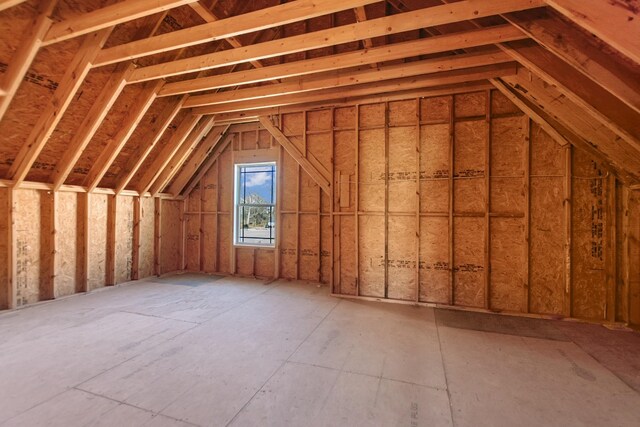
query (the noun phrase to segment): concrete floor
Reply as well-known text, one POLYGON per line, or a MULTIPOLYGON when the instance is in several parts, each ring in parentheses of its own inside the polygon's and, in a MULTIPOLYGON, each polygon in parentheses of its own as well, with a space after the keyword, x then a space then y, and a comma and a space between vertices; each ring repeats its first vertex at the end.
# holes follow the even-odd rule
POLYGON ((215 281, 192 274, 163 279, 151 279, 86 295, 77 296, 0 315, 0 426, 186 426, 190 425, 279 426, 542 426, 640 426, 640 334, 584 324, 526 319, 330 298, 326 289, 303 283, 279 282, 266 285, 258 281, 224 278, 215 281))

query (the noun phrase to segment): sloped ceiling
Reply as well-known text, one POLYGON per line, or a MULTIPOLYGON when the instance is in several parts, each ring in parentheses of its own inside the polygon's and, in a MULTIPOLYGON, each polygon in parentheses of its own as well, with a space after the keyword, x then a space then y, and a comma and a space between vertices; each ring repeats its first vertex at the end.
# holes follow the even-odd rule
POLYGON ((0 0, 0 157, 0 184, 7 186, 35 186, 56 189, 72 185, 90 191, 180 194, 191 176, 197 175, 208 157, 223 145, 230 124, 251 121, 279 112, 352 101, 363 102, 374 97, 407 97, 495 87, 534 119, 561 144, 570 143, 587 150, 605 162, 620 179, 633 186, 640 182, 640 1, 574 0, 347 0, 245 1, 229 0, 89 0, 0 0))

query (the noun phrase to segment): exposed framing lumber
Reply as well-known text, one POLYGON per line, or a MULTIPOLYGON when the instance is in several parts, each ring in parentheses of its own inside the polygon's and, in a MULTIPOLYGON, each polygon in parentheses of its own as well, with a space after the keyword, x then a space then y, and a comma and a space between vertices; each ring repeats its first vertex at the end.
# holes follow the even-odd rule
MULTIPOLYGON (((364 6, 362 6, 354 8, 354 13, 356 18, 356 22, 363 22, 367 20, 367 16, 366 11, 364 6)), ((363 47, 366 49, 369 49, 373 47, 372 39, 370 38, 366 38, 362 40, 363 47)))
POLYGON ((26 1, 27 0, 0 0, 0 11, 16 6, 26 1))
POLYGON ((8 177, 18 185, 23 181, 64 114, 74 96, 82 84, 91 67, 91 63, 111 33, 113 26, 86 36, 83 43, 70 64, 58 87, 46 106, 32 130, 25 143, 21 148, 8 173, 8 177))
POLYGON ((207 172, 214 164, 219 157, 226 149, 233 140, 235 134, 231 133, 226 135, 220 143, 216 145, 211 153, 207 159, 200 167, 199 171, 191 180, 188 186, 182 191, 181 195, 186 195, 190 193, 195 187, 202 178, 207 172))
POLYGON ((504 63, 495 65, 427 74, 420 76, 386 80, 382 82, 357 85, 347 89, 343 88, 326 89, 305 93, 297 93, 289 95, 268 97, 268 98, 227 103, 193 108, 193 112, 197 114, 216 114, 230 112, 307 103, 319 102, 347 97, 356 97, 376 94, 457 84, 472 81, 478 81, 505 76, 516 75, 516 66, 512 63, 504 63))
POLYGON ((231 125, 223 125, 213 129, 197 148, 192 157, 185 163, 172 184, 168 192, 176 196, 180 195, 189 181, 195 174, 206 159, 209 154, 223 139, 226 135, 231 125))
POLYGON ((47 0, 39 7, 39 13, 31 25, 29 25, 27 33, 13 56, 3 77, 0 85, 5 93, 0 100, 0 119, 1 121, 15 95, 41 45, 46 33, 53 22, 50 17, 58 0, 47 0))
POLYGON ((637 63, 640 63, 640 27, 638 23, 640 16, 636 2, 592 0, 546 0, 547 4, 583 28, 594 34, 602 40, 637 63))
POLYGON ((161 90, 159 96, 167 96, 234 86, 306 75, 365 65, 373 63, 395 60, 409 57, 443 52, 456 48, 465 48, 493 44, 501 42, 520 40, 526 37, 521 31, 510 25, 503 25, 447 35, 428 38, 382 46, 363 51, 351 52, 270 66, 263 68, 168 83, 161 90))
POLYGON ((41 194, 41 241, 40 252, 41 272, 39 284, 39 301, 50 300, 55 298, 55 286, 57 247, 56 229, 57 225, 56 206, 58 203, 58 193, 54 191, 41 194))
POLYGON ((266 117, 260 117, 259 120, 263 127, 268 130, 268 131, 296 161, 323 190, 326 194, 331 195, 331 183, 328 178, 323 175, 296 147, 284 134, 279 128, 272 124, 271 120, 266 117))
POLYGON ((440 25, 536 7, 543 5, 541 0, 496 0, 489 3, 479 0, 465 0, 455 3, 432 7, 349 25, 252 45, 242 48, 182 59, 176 61, 139 68, 134 74, 131 81, 138 82, 226 66, 257 59, 262 59, 356 41, 369 37, 373 37, 415 30, 428 26, 440 25))
POLYGON ((10 186, 7 191, 7 205, 6 207, 7 221, 7 291, 6 300, 8 309, 12 309, 17 308, 17 274, 18 270, 17 261, 17 245, 16 222, 16 214, 15 189, 10 186))
POLYGON ((149 137, 140 148, 137 154, 132 157, 124 172, 117 182, 115 191, 116 195, 122 193, 131 180, 135 175, 146 159, 149 154, 157 144, 168 127, 180 111, 185 98, 181 98, 166 106, 160 115, 149 133, 149 137))
POLYGON ((105 271, 105 286, 112 286, 116 284, 115 267, 116 262, 115 257, 115 251, 117 235, 116 234, 116 225, 117 207, 118 195, 112 195, 108 197, 107 208, 107 241, 105 271))
POLYGON ((154 198, 154 274, 159 277, 161 273, 161 268, 160 264, 161 256, 162 228, 161 224, 162 214, 162 200, 159 198, 154 198))
POLYGON ((342 70, 302 77, 291 78, 280 83, 268 86, 256 87, 203 95, 190 96, 183 106, 188 107, 194 107, 244 101, 269 97, 277 97, 292 94, 374 82, 421 75, 432 73, 505 63, 512 61, 510 55, 500 51, 451 56, 406 63, 396 64, 373 69, 365 66, 352 70, 342 70))
POLYGON ((156 195, 164 188, 180 169, 189 156, 202 140, 210 131, 213 127, 214 123, 214 117, 210 116, 202 119, 199 123, 182 143, 161 171, 160 174, 151 186, 149 190, 153 197, 156 195))
POLYGON ((60 160, 56 165, 53 175, 54 191, 57 191, 65 182, 82 153, 99 128, 111 108, 126 85, 126 81, 134 69, 134 64, 130 63, 120 67, 112 75, 95 101, 90 109, 87 113, 60 160))
POLYGON ((63 21, 55 24, 49 30, 44 41, 45 46, 97 31, 126 22, 161 12, 196 1, 197 0, 125 0, 63 21))
POLYGON ((640 115, 633 109, 574 68, 545 49, 537 45, 523 41, 501 45, 510 55, 542 79, 555 86, 557 90, 599 121, 612 131, 640 150, 640 115))
POLYGON ((565 154, 565 174, 563 182, 563 194, 564 232, 564 275, 563 279, 564 285, 563 312, 566 317, 571 317, 573 312, 572 305, 572 211, 572 156, 573 154, 572 145, 567 145, 564 150, 565 154))
POLYGON ((133 228, 132 257, 131 280, 139 280, 140 249, 140 240, 141 232, 140 227, 142 215, 142 207, 140 197, 133 197, 133 228))
POLYGON ((115 136, 109 140, 100 155, 94 163, 85 179, 85 183, 89 191, 93 191, 98 185, 128 141, 152 104, 155 100, 161 87, 164 83, 161 79, 155 82, 148 83, 137 98, 136 102, 131 106, 125 119, 115 136))
POLYGON ((601 40, 591 37, 586 37, 584 33, 568 23, 549 13, 542 16, 533 15, 528 12, 520 12, 503 15, 505 19, 521 30, 538 43, 600 85, 636 111, 640 113, 640 65, 623 60, 605 52, 607 46, 601 40))
POLYGON ((145 40, 141 40, 106 49, 97 57, 96 66, 106 65, 126 60, 201 44, 280 26, 375 2, 377 0, 345 0, 338 2, 331 0, 298 0, 294 3, 287 3, 228 18, 150 38, 145 40))
POLYGON ((89 269, 89 247, 90 239, 89 224, 91 216, 91 195, 88 193, 78 193, 78 202, 80 209, 82 225, 82 245, 80 259, 82 274, 80 279, 76 286, 78 292, 85 292, 89 291, 88 281, 89 269))
POLYGON ((151 186, 172 158, 173 156, 192 131, 196 126, 202 117, 202 115, 195 114, 190 114, 180 124, 170 139, 159 153, 152 164, 142 176, 138 184, 137 188, 140 193, 148 191, 151 186))

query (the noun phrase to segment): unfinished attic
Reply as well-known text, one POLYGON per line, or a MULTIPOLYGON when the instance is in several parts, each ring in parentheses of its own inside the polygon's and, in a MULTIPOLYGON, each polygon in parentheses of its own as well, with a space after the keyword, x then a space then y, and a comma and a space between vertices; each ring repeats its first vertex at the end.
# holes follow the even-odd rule
POLYGON ((500 426, 640 426, 640 0, 0 0, 0 425, 5 426, 500 426))

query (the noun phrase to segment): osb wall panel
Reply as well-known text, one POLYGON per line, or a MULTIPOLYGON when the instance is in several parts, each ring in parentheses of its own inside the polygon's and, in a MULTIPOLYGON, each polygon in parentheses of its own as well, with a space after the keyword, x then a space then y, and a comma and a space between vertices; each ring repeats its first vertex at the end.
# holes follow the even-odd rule
POLYGON ((118 196, 116 206, 116 216, 115 263, 115 278, 117 284, 131 280, 133 245, 133 197, 125 196, 118 196))
POLYGON ((34 190, 15 190, 14 194, 15 218, 15 228, 17 247, 16 259, 17 265, 16 283, 17 291, 17 305, 21 306, 39 301, 41 276, 41 241, 42 229, 41 206, 44 201, 42 192, 34 190))
POLYGON ((154 199, 149 197, 143 197, 140 199, 141 209, 140 224, 139 255, 138 278, 142 279, 153 275, 154 245, 154 224, 155 208, 154 199))
POLYGON ((5 188, 0 188, 0 210, 3 214, 0 217, 0 309, 8 307, 8 243, 9 215, 5 214, 9 210, 8 201, 8 190, 5 188))
POLYGON ((640 191, 634 191, 630 193, 629 202, 629 218, 628 245, 629 267, 629 323, 640 329, 640 191))
POLYGON ((55 212, 55 228, 56 232, 54 237, 56 241, 55 266, 54 287, 54 297, 59 297, 75 293, 77 288, 77 276, 79 264, 78 252, 79 246, 83 244, 79 239, 83 225, 79 222, 78 211, 78 197, 77 193, 60 193, 56 195, 55 212))
POLYGON ((88 238, 89 246, 87 249, 88 262, 87 285, 87 289, 91 290, 105 286, 106 282, 106 264, 107 242, 107 233, 108 195, 89 194, 89 219, 88 230, 89 234, 88 238))
POLYGON ((180 201, 162 200, 161 227, 161 247, 160 260, 161 274, 181 270, 182 268, 183 245, 182 236, 182 215, 183 203, 180 201))
POLYGON ((574 150, 572 163, 573 167, 572 176, 573 195, 572 218, 573 227, 572 244, 572 313, 577 317, 598 320, 605 319, 607 298, 605 260, 606 255, 605 251, 607 235, 607 224, 608 220, 606 207, 609 195, 607 189, 607 173, 599 162, 592 159, 581 150, 574 150))
POLYGON ((530 211, 529 278, 529 308, 532 313, 543 314, 562 314, 565 295, 564 278, 565 274, 564 259, 564 242, 565 228, 563 216, 563 184, 565 177, 566 150, 560 146, 545 132, 538 126, 533 124, 531 130, 531 185, 530 196, 531 204, 530 211))

